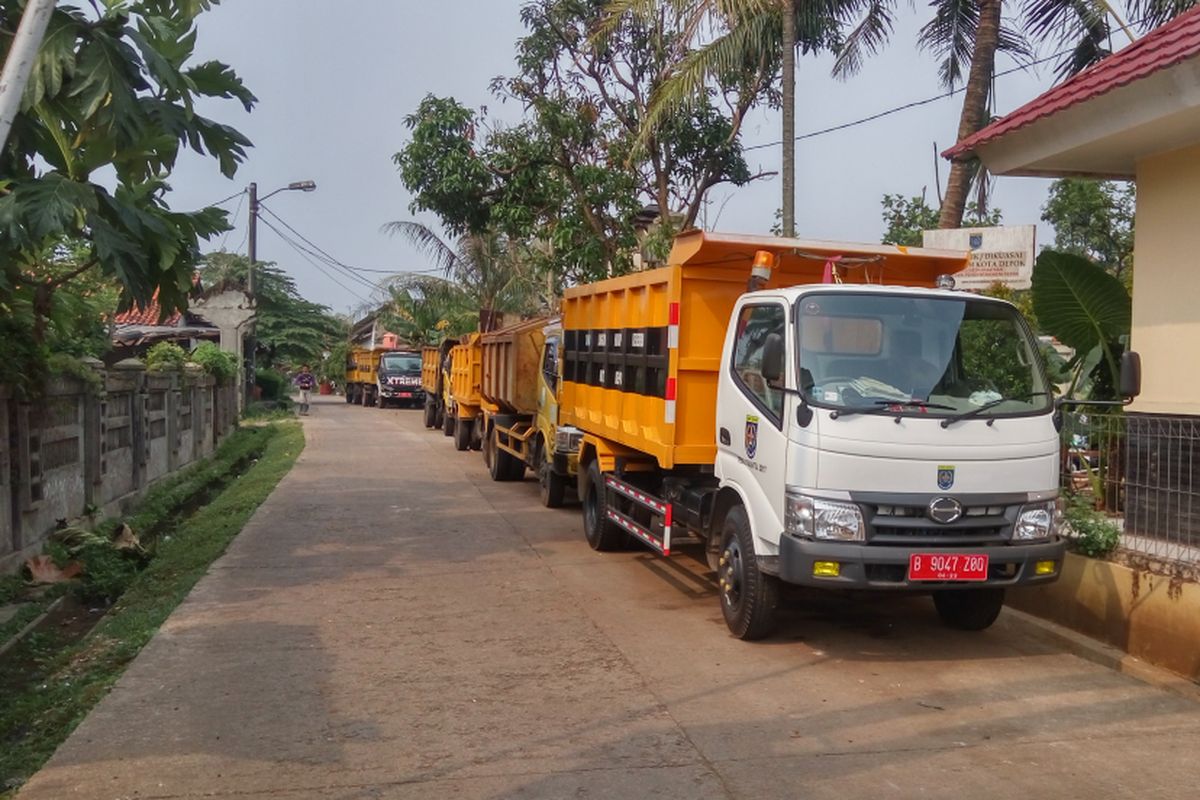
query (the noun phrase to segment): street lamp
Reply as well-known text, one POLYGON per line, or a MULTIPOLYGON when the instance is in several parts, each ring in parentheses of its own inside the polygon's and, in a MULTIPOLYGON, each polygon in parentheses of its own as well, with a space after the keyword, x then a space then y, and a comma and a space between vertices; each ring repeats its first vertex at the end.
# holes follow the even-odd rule
MULTIPOLYGON (((259 198, 257 184, 253 182, 249 184, 248 256, 249 261, 246 292, 253 305, 255 301, 255 291, 254 274, 257 257, 257 225, 261 202, 281 192, 288 191, 296 191, 311 192, 317 190, 316 182, 309 180, 290 183, 259 198)), ((252 327, 250 336, 249 367, 246 386, 247 398, 250 396, 256 374, 256 336, 252 327)))

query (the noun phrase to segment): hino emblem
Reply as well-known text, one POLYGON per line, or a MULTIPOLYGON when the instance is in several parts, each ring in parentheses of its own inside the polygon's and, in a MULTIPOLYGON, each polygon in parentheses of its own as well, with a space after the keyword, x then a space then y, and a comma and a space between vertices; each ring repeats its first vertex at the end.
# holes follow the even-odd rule
POLYGON ((949 497, 938 497, 931 501, 928 507, 928 515, 931 520, 941 524, 952 524, 961 518, 963 514, 963 508, 957 500, 949 497))

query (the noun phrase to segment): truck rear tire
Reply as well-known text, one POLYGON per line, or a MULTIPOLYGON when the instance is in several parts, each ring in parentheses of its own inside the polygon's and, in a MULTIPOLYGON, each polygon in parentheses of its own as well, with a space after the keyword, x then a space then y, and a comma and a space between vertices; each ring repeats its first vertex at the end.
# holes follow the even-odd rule
POLYGON ((1004 588, 978 588, 971 589, 935 591, 932 596, 935 607, 944 625, 953 629, 969 631, 981 631, 991 626, 999 616, 1004 601, 1005 593, 1004 588))
POLYGON ((627 533, 606 517, 607 499, 603 476, 599 469, 597 461, 593 460, 588 464, 586 487, 583 499, 583 512, 585 535, 588 543, 594 550, 605 552, 623 549, 628 541, 627 533))
POLYGON ((471 420, 459 419, 455 424, 453 433, 455 449, 459 451, 465 451, 469 449, 471 444, 472 428, 473 426, 471 420))
POLYGON ((538 448, 538 476, 541 500, 544 507, 551 508, 563 507, 567 483, 566 478, 554 471, 543 442, 538 448))
POLYGON ((436 407, 432 402, 426 401, 424 405, 423 423, 425 428, 430 429, 436 427, 436 407))
POLYGON ((454 435, 456 424, 455 426, 456 419, 452 413, 447 409, 443 415, 442 429, 445 436, 449 437, 454 435))
POLYGON ((737 638, 744 640, 762 639, 772 633, 776 625, 776 615, 780 592, 779 578, 764 573, 758 568, 750 523, 744 508, 738 505, 729 510, 722 526, 722 551, 718 571, 722 612, 729 629, 737 638))

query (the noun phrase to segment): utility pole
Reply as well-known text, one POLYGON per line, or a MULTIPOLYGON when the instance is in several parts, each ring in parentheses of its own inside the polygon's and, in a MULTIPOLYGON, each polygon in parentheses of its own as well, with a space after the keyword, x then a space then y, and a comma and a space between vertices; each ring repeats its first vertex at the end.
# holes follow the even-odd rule
MULTIPOLYGON (((249 195, 248 244, 248 272, 246 286, 246 292, 252 307, 256 307, 254 275, 257 255, 257 225, 259 206, 256 182, 251 182, 248 187, 249 195)), ((246 385, 244 389, 248 403, 252 398, 256 375, 256 320, 253 320, 247 338, 248 344, 246 385)))
POLYGON ((21 101, 35 63, 38 51, 57 0, 30 0, 26 7, 0 75, 0 149, 4 148, 12 125, 21 105, 21 101))

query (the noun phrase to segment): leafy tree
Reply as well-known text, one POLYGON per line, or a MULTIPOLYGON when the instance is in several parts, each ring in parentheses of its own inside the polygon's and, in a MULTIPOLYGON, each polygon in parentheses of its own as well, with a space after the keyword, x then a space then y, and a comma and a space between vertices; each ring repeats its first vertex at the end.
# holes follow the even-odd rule
POLYGON ((689 16, 672 12, 652 15, 620 14, 597 37, 592 34, 606 17, 605 3, 594 0, 535 0, 521 10, 527 34, 517 43, 517 74, 494 81, 491 88, 502 100, 520 103, 526 115, 522 123, 512 128, 492 128, 487 119, 449 98, 427 97, 407 120, 412 139, 395 158, 406 186, 414 193, 413 211, 434 211, 453 238, 492 231, 511 241, 535 243, 526 254, 541 270, 568 282, 627 271, 639 243, 634 220, 645 207, 654 206, 667 239, 677 229, 694 225, 709 189, 722 183, 741 185, 762 176, 750 174, 738 136, 747 111, 772 97, 775 61, 760 53, 711 82, 691 104, 654 112, 654 99, 690 51, 689 16), (646 119, 654 113, 654 131, 647 136, 646 119))
MULTIPOLYGON (((928 205, 924 188, 920 195, 907 198, 899 194, 893 195, 885 194, 882 199, 883 212, 882 217, 887 228, 881 242, 909 246, 921 246, 923 231, 939 228, 939 212, 928 205)), ((994 208, 982 213, 977 203, 969 203, 963 223, 968 227, 991 227, 1002 223, 1002 211, 994 208)))
MULTIPOLYGON (((189 213, 172 210, 167 203, 168 179, 182 146, 215 158, 223 175, 232 176, 250 144, 239 132, 196 113, 196 100, 207 97, 236 98, 249 111, 256 100, 229 67, 217 61, 191 64, 196 39, 195 18, 218 0, 140 0, 91 4, 90 11, 65 5, 54 10, 10 135, 0 157, 0 357, 26 385, 33 385, 47 354, 49 321, 56 311, 55 293, 91 272, 119 282, 122 307, 149 302, 156 292, 165 312, 184 306, 201 240, 227 229, 225 213, 213 207, 189 213), (67 269, 58 258, 65 241, 78 256, 67 269)), ((0 0, 0 60, 6 57, 24 4, 18 0, 0 0)))
POLYGON ((1075 355, 1068 365, 1074 373, 1072 392, 1082 387, 1095 399, 1115 399, 1120 374, 1119 361, 1131 329, 1131 296, 1119 280, 1100 266, 1077 254, 1045 250, 1038 257, 1032 278, 1032 297, 1034 310, 1045 331, 1075 351, 1075 355))
MULTIPOLYGON (((256 337, 259 359, 264 366, 285 368, 302 363, 317 364, 330 344, 344 337, 344 324, 332 315, 328 307, 305 300, 300 294, 292 277, 272 262, 257 262, 255 266, 256 337)), ((249 263, 247 256, 225 252, 207 254, 200 274, 202 283, 210 292, 228 289, 245 290, 249 263)))
POLYGON ((1095 262, 1118 278, 1129 288, 1132 284, 1134 228, 1134 202, 1135 190, 1133 184, 1086 179, 1066 178, 1052 182, 1041 219, 1055 227, 1055 248, 1060 251, 1078 254, 1095 262))

